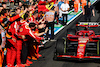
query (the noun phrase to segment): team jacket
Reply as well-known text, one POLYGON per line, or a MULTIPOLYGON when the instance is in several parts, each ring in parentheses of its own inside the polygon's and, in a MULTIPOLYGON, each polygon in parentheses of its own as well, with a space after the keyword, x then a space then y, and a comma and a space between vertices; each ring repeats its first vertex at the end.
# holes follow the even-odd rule
MULTIPOLYGON (((10 18, 7 18, 10 22, 12 22, 21 17, 18 15, 15 16, 10 18)), ((0 19, 0 23, 2 23, 4 18, 5 18, 7 17, 5 16, 1 16, 0 19)))
POLYGON ((37 26, 39 24, 36 19, 32 16, 29 18, 29 22, 32 22, 36 24, 37 26))
POLYGON ((33 33, 32 32, 32 31, 29 27, 27 22, 25 21, 21 21, 21 25, 22 24, 19 28, 18 36, 19 35, 28 35, 35 39, 39 42, 39 41, 45 39, 42 37, 38 37, 33 33))
POLYGON ((15 15, 17 16, 11 17, 1 16, 0 19, 0 23, 3 28, 6 29, 10 26, 9 25, 13 23, 13 21, 14 21, 19 18, 21 17, 19 15, 15 15))

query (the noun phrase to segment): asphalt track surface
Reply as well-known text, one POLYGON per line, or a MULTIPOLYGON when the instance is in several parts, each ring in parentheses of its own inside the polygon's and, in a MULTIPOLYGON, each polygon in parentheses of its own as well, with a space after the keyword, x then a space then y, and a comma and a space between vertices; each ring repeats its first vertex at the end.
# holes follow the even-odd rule
MULTIPOLYGON (((83 61, 79 61, 69 60, 64 60, 54 61, 53 59, 55 46, 55 42, 49 42, 47 43, 46 43, 44 48, 40 51, 40 55, 41 53, 44 57, 45 58, 41 58, 36 61, 33 61, 33 64, 29 67, 100 67, 100 62, 99 62, 96 60, 90 61, 92 60, 86 61, 88 60, 83 61)), ((80 21, 84 21, 84 16, 80 16, 78 20, 75 20, 67 26, 55 36, 55 39, 59 39, 63 37, 63 35, 64 37, 66 33, 65 33, 67 29, 73 28, 77 27, 75 26, 76 22, 80 21)), ((96 21, 98 19, 99 15, 95 9, 96 13, 96 16, 94 17, 92 17, 91 21, 96 21)))

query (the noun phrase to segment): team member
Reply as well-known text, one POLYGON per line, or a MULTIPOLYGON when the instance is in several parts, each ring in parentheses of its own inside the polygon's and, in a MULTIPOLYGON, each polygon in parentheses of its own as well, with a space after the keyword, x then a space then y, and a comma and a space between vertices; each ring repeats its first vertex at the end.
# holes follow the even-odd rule
MULTIPOLYGON (((22 44, 22 42, 23 44, 22 39, 21 40, 17 34, 19 29, 19 26, 21 18, 17 18, 19 19, 16 19, 14 24, 15 32, 14 36, 15 36, 17 40, 16 41, 16 46, 17 46, 16 50, 17 50, 16 54, 16 58, 17 66, 21 66, 21 58, 20 60, 21 56, 22 44)), ((16 11, 16 15, 21 13, 21 9, 19 8, 17 8, 16 11)))
MULTIPOLYGON (((54 39, 54 23, 55 15, 55 11, 54 11, 51 9, 50 11, 46 13, 46 21, 48 21, 47 27, 49 27, 47 28, 51 27, 51 39, 54 39)), ((47 39, 49 36, 49 30, 47 33, 47 39)))
POLYGON ((39 21, 38 23, 36 19, 38 16, 38 12, 37 9, 29 19, 30 24, 31 22, 36 24, 37 26, 39 23, 39 21))
POLYGON ((58 1, 56 1, 54 5, 55 17, 55 18, 57 22, 58 25, 59 19, 59 12, 58 1))
POLYGON ((5 2, 2 2, 3 9, 6 9, 7 7, 5 2))
MULTIPOLYGON (((7 33, 12 36, 9 37, 10 36, 6 36, 8 37, 7 41, 8 44, 6 45, 9 45, 7 49, 7 63, 8 67, 14 66, 13 65, 15 60, 16 52, 16 48, 15 50, 16 44, 15 46, 16 42, 15 44, 16 38, 15 40, 14 35, 11 35, 15 33, 14 30, 14 28, 12 28, 10 30, 11 33, 7 33)), ((19 18, 23 13, 15 16, 13 17, 7 17, 7 14, 4 13, 7 13, 3 10, 2 9, 1 14, 4 15, 0 17, 2 17, 0 20, 0 22, 3 28, 7 30, 8 28, 9 23, 12 23, 13 23, 13 21, 19 18)), ((12 24, 11 28, 12 27, 14 25, 12 24)), ((26 11, 25 9, 24 14, 26 11)))
POLYGON ((14 0, 14 4, 15 6, 17 2, 18 4, 19 5, 18 1, 19 3, 19 0, 14 0))
MULTIPOLYGON (((34 34, 32 32, 28 25, 29 25, 27 21, 29 17, 29 15, 27 14, 24 15, 24 20, 21 21, 21 25, 19 29, 18 35, 22 36, 23 39, 25 39, 25 36, 28 35, 33 38, 38 42, 41 42, 39 41, 45 38, 41 37, 38 37, 34 34)), ((26 52, 24 52, 24 55, 22 55, 24 59, 23 64, 27 63, 26 62, 27 56, 27 43, 25 41, 26 47, 24 49, 26 48, 26 52)))
POLYGON ((10 24, 14 21, 22 16, 27 10, 28 9, 24 10, 24 12, 17 15, 13 17, 7 17, 7 14, 5 9, 4 9, 1 11, 0 22, 3 27, 7 26, 7 24, 9 24, 10 22, 10 24))
POLYGON ((21 3, 23 2, 19 1, 18 6, 21 8, 23 4, 21 3))
POLYGON ((39 20, 43 18, 43 14, 42 16, 43 12, 41 10, 38 15, 37 20, 39 20))
POLYGON ((87 2, 86 0, 81 0, 82 6, 82 10, 84 10, 84 6, 86 6, 87 2))
POLYGON ((3 64, 4 56, 4 52, 6 41, 5 31, 3 30, 1 26, 0 27, 0 67, 4 67, 1 65, 3 64))
POLYGON ((85 18, 86 23, 88 20, 90 23, 91 20, 91 16, 93 12, 93 16, 95 16, 94 10, 92 6, 91 7, 91 2, 88 2, 88 5, 85 6, 83 12, 83 14, 85 18))
MULTIPOLYGON (((67 0, 64 0, 64 2, 61 6, 60 8, 61 10, 61 16, 63 13, 63 20, 64 22, 64 14, 66 14, 66 22, 67 20, 67 16, 69 8, 69 5, 67 4, 67 0)), ((65 24, 67 23, 63 22, 64 26, 65 24)))
POLYGON ((62 17, 61 13, 61 9, 60 8, 63 3, 64 3, 63 0, 62 0, 58 3, 59 11, 59 17, 61 18, 62 17))
MULTIPOLYGON (((36 55, 36 44, 33 42, 36 41, 32 38, 27 36, 28 42, 29 42, 28 51, 29 54, 27 55, 31 58, 29 59, 37 60, 36 55)), ((35 32, 36 26, 36 24, 34 23, 30 23, 29 26, 32 31, 33 34, 37 33, 35 32)))

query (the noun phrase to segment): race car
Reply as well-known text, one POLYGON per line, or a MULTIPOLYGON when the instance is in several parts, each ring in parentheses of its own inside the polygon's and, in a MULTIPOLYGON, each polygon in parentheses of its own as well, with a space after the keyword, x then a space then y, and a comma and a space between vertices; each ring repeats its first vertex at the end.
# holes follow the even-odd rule
POLYGON ((61 38, 63 39, 59 39, 56 41, 56 45, 53 59, 56 60, 60 58, 64 58, 73 59, 83 60, 84 58, 84 60, 91 59, 100 59, 100 30, 99 32, 100 28, 100 24, 95 22, 78 22, 80 23, 76 24, 76 29, 69 29, 68 28, 67 33, 66 35, 68 36, 61 38))

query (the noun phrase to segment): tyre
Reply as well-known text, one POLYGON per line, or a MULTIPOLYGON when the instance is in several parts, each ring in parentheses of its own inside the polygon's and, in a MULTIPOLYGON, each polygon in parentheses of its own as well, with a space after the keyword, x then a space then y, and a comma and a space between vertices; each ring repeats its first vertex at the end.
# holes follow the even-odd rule
POLYGON ((57 55, 63 54, 64 53, 64 49, 66 44, 65 43, 64 45, 65 41, 64 39, 59 39, 56 41, 56 45, 54 55, 53 60, 58 60, 57 55))
POLYGON ((64 42, 65 44, 65 40, 63 39, 58 39, 56 43, 56 52, 61 54, 64 53, 64 49, 65 45, 64 42))
POLYGON ((98 40, 97 45, 97 55, 100 56, 100 40, 98 40))

